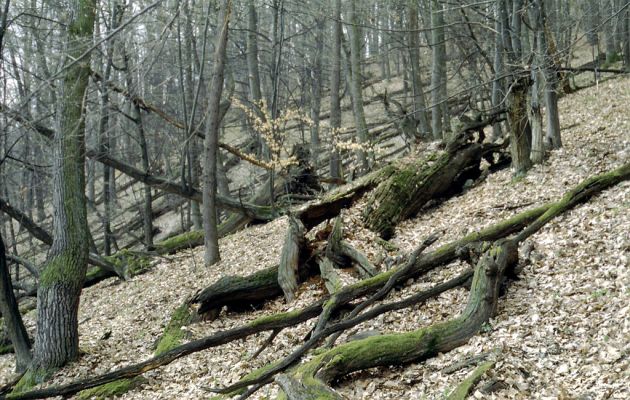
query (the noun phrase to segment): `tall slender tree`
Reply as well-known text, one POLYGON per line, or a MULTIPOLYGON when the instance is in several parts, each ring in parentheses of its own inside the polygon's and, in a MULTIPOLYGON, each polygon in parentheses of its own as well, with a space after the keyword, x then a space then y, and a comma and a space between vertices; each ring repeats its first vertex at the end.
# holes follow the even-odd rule
POLYGON ((204 260, 206 265, 212 265, 220 260, 218 240, 216 201, 217 191, 217 168, 218 140, 220 120, 220 104, 223 88, 229 23, 231 11, 231 0, 223 0, 220 21, 215 49, 213 77, 211 83, 209 96, 207 130, 205 135, 204 144, 203 195, 203 222, 205 238, 205 249, 204 260))
POLYGON ((359 164, 359 168, 363 173, 369 170, 366 148, 368 145, 368 129, 365 117, 362 92, 361 53, 361 48, 362 38, 359 27, 358 9, 357 4, 358 0, 352 0, 350 3, 349 20, 351 25, 350 30, 350 64, 352 73, 350 84, 356 131, 360 147, 357 151, 357 155, 359 164))
POLYGON ((339 95, 341 79, 341 35, 343 34, 341 23, 341 0, 332 0, 333 18, 332 52, 331 59, 330 92, 330 115, 331 141, 330 174, 332 178, 340 178, 342 177, 340 152, 336 145, 336 141, 341 125, 341 114, 340 95, 339 95))

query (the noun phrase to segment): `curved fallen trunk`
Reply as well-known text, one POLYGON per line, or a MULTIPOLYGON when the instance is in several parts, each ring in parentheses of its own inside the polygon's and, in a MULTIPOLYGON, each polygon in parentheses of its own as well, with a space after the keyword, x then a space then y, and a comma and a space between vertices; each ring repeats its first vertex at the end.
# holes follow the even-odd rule
MULTIPOLYGON (((630 163, 612 171, 589 178, 564 195, 562 199, 551 206, 526 229, 509 239, 499 241, 491 246, 486 245, 482 256, 477 264, 467 306, 460 316, 444 323, 439 323, 410 333, 376 336, 344 344, 318 355, 310 361, 292 369, 292 379, 283 381, 290 383, 291 390, 297 387, 304 389, 296 392, 294 399, 336 399, 327 385, 335 379, 352 372, 377 366, 402 364, 425 359, 438 353, 451 350, 463 344, 478 331, 483 323, 493 316, 495 311, 500 287, 504 277, 509 273, 514 274, 513 270, 518 260, 518 244, 536 232, 552 219, 607 188, 630 178, 630 163)), ((284 370, 303 355, 306 350, 304 345, 289 356, 249 375, 245 379, 238 383, 216 392, 223 393, 231 393, 235 390, 254 385, 246 394, 249 395, 266 383, 276 374, 284 370)), ((324 330, 317 337, 334 328, 350 321, 342 321, 324 330)), ((368 311, 353 318, 364 317, 372 311, 368 311)))
MULTIPOLYGON (((521 235, 515 240, 501 242, 492 247, 477 265, 479 272, 473 285, 475 293, 485 293, 481 289, 486 288, 486 293, 496 293, 492 286, 507 271, 501 270, 504 256, 506 260, 505 268, 511 264, 508 255, 513 254, 511 247, 543 226, 547 221, 597 193, 630 178, 630 163, 617 169, 588 179, 569 192, 558 202, 527 211, 507 220, 444 246, 420 258, 410 274, 418 273, 432 261, 454 259, 457 249, 473 242, 493 240, 519 230, 515 228, 536 220, 525 236, 521 235)), ((123 378, 131 378, 160 367, 192 353, 214 347, 264 331, 280 329, 303 322, 320 314, 324 299, 304 309, 260 318, 246 325, 217 333, 182 345, 142 362, 100 375, 57 387, 53 387, 12 395, 12 399, 34 399, 73 394, 82 390, 102 385, 123 378)), ((459 318, 430 329, 417 331, 413 336, 382 335, 347 343, 341 346, 355 345, 357 350, 365 352, 365 343, 380 344, 395 352, 384 338, 391 337, 403 344, 407 343, 416 345, 413 359, 434 354, 438 350, 465 338, 464 333, 475 330, 475 322, 485 318, 485 312, 494 311, 495 300, 472 301, 476 298, 472 294, 468 309, 459 318)), ((369 354, 357 361, 349 357, 346 361, 340 357, 329 358, 330 352, 339 351, 340 346, 318 356, 323 362, 319 364, 313 374, 317 373, 316 379, 323 383, 330 376, 343 373, 343 367, 355 370, 362 364, 369 365, 379 361, 369 354)), ((385 284, 394 270, 383 273, 339 291, 347 298, 352 294, 365 294, 385 284)), ((350 321, 342 321, 323 330, 330 334, 350 326, 350 321)), ((365 322, 375 310, 369 310, 355 318, 365 322)), ((369 352, 381 352, 382 357, 390 357, 386 351, 372 346, 369 352)), ((391 304, 381 305, 381 310, 391 309, 391 304)), ((406 274, 401 278, 405 280, 410 276, 406 274)), ((395 363, 402 362, 399 356, 395 363)), ((0 399, 6 398, 0 393, 0 399)))
MULTIPOLYGON (((273 266, 244 277, 238 276, 225 277, 203 290, 193 298, 192 302, 199 305, 197 313, 203 318, 213 319, 224 305, 235 311, 246 309, 251 309, 251 305, 258 306, 263 302, 280 296, 282 292, 277 280, 278 266, 273 266)), ((513 217, 447 244, 430 253, 425 254, 418 258, 412 267, 400 279, 397 283, 416 277, 433 269, 450 262, 457 258, 459 249, 471 243, 479 241, 493 241, 519 231, 541 215, 551 206, 547 205, 520 213, 513 217)), ((361 296, 374 292, 384 285, 396 270, 390 270, 343 288, 335 294, 337 305, 344 305, 361 296)), ((317 272, 317 266, 309 264, 306 268, 302 267, 298 271, 305 274, 303 279, 317 272)))
POLYGON ((447 352, 465 343, 481 329, 482 325, 495 314, 500 285, 508 269, 516 265, 518 258, 518 242, 507 240, 493 246, 485 252, 476 266, 468 303, 464 311, 456 318, 408 333, 380 335, 342 344, 315 357, 310 361, 297 367, 291 374, 295 386, 305 388, 303 392, 291 392, 286 393, 290 400, 325 399, 339 399, 338 395, 334 394, 328 385, 334 380, 355 371, 379 366, 403 364, 432 357, 441 352, 447 352))

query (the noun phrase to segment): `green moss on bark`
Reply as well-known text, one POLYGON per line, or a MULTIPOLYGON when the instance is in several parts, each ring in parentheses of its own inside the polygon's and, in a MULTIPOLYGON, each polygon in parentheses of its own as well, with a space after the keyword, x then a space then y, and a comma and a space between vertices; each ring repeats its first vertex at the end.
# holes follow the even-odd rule
POLYGON ((190 231, 174 236, 159 243, 155 245, 158 252, 163 254, 166 253, 172 253, 188 248, 192 248, 198 246, 203 245, 204 241, 204 235, 203 231, 190 231))
POLYGON ((493 361, 488 361, 478 367, 463 381, 450 393, 446 400, 465 400, 471 390, 474 386, 481 378, 486 372, 494 366, 495 362, 493 361))
POLYGON ((192 313, 187 303, 185 303, 176 309, 172 316, 170 321, 166 327, 162 336, 156 347, 155 354, 156 356, 166 352, 180 345, 186 334, 181 328, 189 324, 192 318, 192 313))
POLYGON ((97 400, 105 400, 113 397, 122 395, 140 384, 141 378, 137 377, 132 379, 123 379, 112 382, 93 388, 78 392, 77 399, 82 400, 86 400, 90 399, 97 400))
POLYGON ((149 256, 135 252, 130 250, 124 249, 111 256, 104 257, 106 261, 114 265, 117 270, 124 271, 126 277, 132 277, 143 273, 149 270, 152 264, 151 259, 149 256))
POLYGON ((280 322, 292 319, 300 315, 301 310, 296 310, 294 311, 274 314, 257 318, 248 324, 251 327, 256 327, 261 325, 270 324, 276 322, 280 322))

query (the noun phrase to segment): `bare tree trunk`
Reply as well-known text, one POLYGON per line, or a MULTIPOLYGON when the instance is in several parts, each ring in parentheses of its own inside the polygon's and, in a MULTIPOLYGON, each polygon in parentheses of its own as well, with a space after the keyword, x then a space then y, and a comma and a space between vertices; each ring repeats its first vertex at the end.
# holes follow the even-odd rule
MULTIPOLYGON (((540 102, 540 90, 542 74, 540 70, 542 67, 541 63, 545 63, 544 56, 535 55, 532 65, 532 70, 531 74, 532 78, 529 113, 529 118, 532 131, 532 139, 531 160, 533 164, 540 164, 544 160, 545 154, 544 132, 542 126, 542 114, 540 102)), ((530 20, 535 28, 535 40, 533 49, 534 53, 540 52, 544 43, 541 37, 544 33, 540 23, 540 14, 536 8, 531 13, 532 17, 530 20)))
POLYGON ((512 0, 512 19, 510 33, 512 44, 512 49, 514 53, 515 58, 519 63, 523 55, 522 43, 521 39, 522 31, 521 11, 523 7, 523 0, 512 0))
POLYGON ((408 0, 409 10, 408 9, 409 26, 408 40, 409 46, 409 54, 411 66, 411 72, 413 95, 413 115, 418 124, 419 136, 426 139, 430 136, 431 130, 428 120, 426 103, 423 90, 423 83, 421 78, 418 34, 418 8, 416 0, 408 0))
POLYGON ((527 91, 528 87, 526 78, 520 78, 513 83, 512 88, 508 97, 508 119, 510 126, 510 145, 512 160, 512 165, 515 176, 523 176, 531 167, 531 161, 530 157, 531 149, 531 129, 527 117, 527 91))
POLYGON ((540 41, 540 50, 544 56, 544 71, 546 80, 545 91, 545 96, 547 123, 547 131, 546 136, 548 143, 547 145, 552 149, 557 149, 562 147, 558 107, 558 97, 557 93, 558 87, 558 74, 556 62, 553 55, 556 51, 555 41, 547 20, 543 2, 539 0, 536 0, 538 7, 540 22, 542 33, 539 37, 540 41))
MULTIPOLYGON (((142 167, 146 174, 150 175, 150 166, 148 150, 142 117, 142 112, 137 102, 131 102, 130 105, 134 119, 134 124, 136 128, 138 136, 138 142, 140 147, 142 167)), ((153 249, 153 232, 152 209, 152 195, 150 185, 146 184, 143 186, 144 196, 143 208, 142 210, 144 221, 143 227, 144 237, 144 244, 147 249, 153 249)), ((134 86, 132 75, 132 67, 127 49, 123 50, 123 60, 126 70, 126 81, 128 93, 136 93, 138 88, 134 86)))
POLYGON ((351 83, 350 81, 354 117, 358 140, 360 147, 357 151, 358 160, 360 172, 364 173, 369 170, 369 166, 366 152, 368 144, 368 129, 364 112, 362 90, 361 57, 361 39, 359 27, 358 28, 359 21, 357 13, 357 0, 352 0, 349 15, 349 19, 351 24, 350 33, 350 43, 351 57, 350 64, 352 72, 351 83))
POLYGON ((217 160, 220 117, 220 102, 222 96, 229 22, 231 11, 231 0, 223 0, 214 60, 214 70, 209 95, 207 130, 204 141, 203 197, 203 222, 205 238, 205 246, 204 261, 207 266, 213 265, 220 260, 218 240, 216 196, 217 192, 217 160))
MULTIPOLYGON (((495 6, 495 38, 494 49, 495 51, 493 64, 494 66, 494 76, 492 84, 491 102, 493 110, 499 109, 504 100, 504 90, 503 83, 504 79, 502 76, 504 70, 503 65, 503 49, 501 33, 502 29, 499 8, 495 6)), ((492 126, 492 134, 491 141, 495 142, 500 139, 503 135, 500 122, 495 122, 492 126)))
POLYGON ((614 0, 604 0, 604 19, 607 20, 604 24, 605 47, 606 59, 606 63, 610 64, 618 60, 617 47, 615 41, 615 29, 614 22, 617 18, 613 18, 613 15, 616 10, 615 7, 614 0))
POLYGON ((31 346, 29 338, 22 320, 14 294, 9 271, 6 260, 5 247, 1 234, 0 237, 0 313, 2 314, 5 326, 10 339, 13 346, 16 357, 16 372, 23 372, 27 369, 31 361, 31 346))
POLYGON ((445 109, 446 95, 445 97, 446 82, 445 78, 446 72, 446 55, 444 25, 444 13, 442 5, 436 0, 431 0, 432 49, 433 54, 432 63, 432 77, 431 81, 432 93, 432 129, 434 139, 439 140, 443 138, 444 131, 450 128, 444 123, 447 119, 445 109))
POLYGON ((630 72, 630 7, 626 7, 625 11, 621 20, 623 24, 623 37, 622 41, 624 60, 625 70, 630 72))
POLYGON ((323 15, 318 15, 316 19, 315 53, 314 64, 312 67, 312 73, 310 78, 311 86, 311 117, 312 125, 310 129, 311 137, 311 163, 316 170, 318 166, 318 156, 320 152, 320 133, 319 133, 321 104, 322 86, 322 60, 324 48, 324 30, 326 21, 323 15))
POLYGON ((330 174, 332 178, 342 178, 343 176, 341 169, 342 165, 339 151, 336 141, 338 137, 341 126, 341 114, 340 95, 339 95, 341 79, 341 35, 343 34, 341 23, 341 0, 332 0, 333 16, 333 28, 331 66, 330 89, 330 117, 331 139, 330 174))
MULTIPOLYGON (((106 54, 103 76, 100 87, 101 96, 99 128, 99 151, 108 154, 110 150, 109 127, 109 93, 107 83, 110 79, 113 62, 114 38, 106 43, 105 55, 106 54)), ((113 211, 110 188, 110 183, 112 171, 111 167, 102 164, 103 187, 102 192, 104 206, 103 223, 104 236, 103 240, 104 248, 104 254, 107 256, 111 255, 112 234, 111 225, 112 211, 113 211)), ((120 8, 118 4, 113 4, 110 25, 110 30, 116 29, 119 22, 119 14, 120 8)))

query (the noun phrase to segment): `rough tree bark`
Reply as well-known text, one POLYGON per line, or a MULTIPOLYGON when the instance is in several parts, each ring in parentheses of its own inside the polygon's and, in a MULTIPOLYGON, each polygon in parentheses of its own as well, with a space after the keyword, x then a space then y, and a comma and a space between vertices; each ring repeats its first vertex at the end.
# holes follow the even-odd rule
POLYGON ((18 386, 23 389, 48 378, 54 370, 77 358, 79 354, 78 317, 79 300, 88 261, 88 231, 85 198, 85 131, 85 95, 89 79, 90 61, 82 55, 91 45, 95 18, 96 2, 92 0, 83 0, 72 3, 72 9, 68 10, 68 66, 63 82, 64 94, 61 98, 60 130, 55 136, 53 207, 55 211, 53 219, 54 230, 52 247, 49 252, 47 261, 40 275, 37 299, 37 330, 32 364, 18 386))
POLYGON ((303 249, 305 242, 305 230, 304 226, 299 220, 292 216, 289 216, 289 225, 283 246, 280 262, 278 269, 278 283, 282 289, 287 302, 292 302, 295 298, 295 292, 297 291, 299 282, 300 254, 303 249))
POLYGON ((363 104, 362 85, 361 60, 361 38, 359 27, 358 9, 357 4, 358 0, 351 0, 349 18, 351 24, 350 31, 350 64, 352 73, 350 85, 355 123, 357 133, 358 143, 361 147, 357 150, 358 164, 361 174, 363 174, 370 170, 367 156, 368 136, 368 128, 366 122, 363 104))
MULTIPOLYGON (((413 113, 414 119, 417 123, 420 137, 425 139, 430 136, 431 128, 428 121, 426 103, 423 90, 423 85, 421 77, 419 48, 418 37, 418 2, 415 0, 409 0, 409 8, 408 12, 409 24, 408 40, 409 46, 409 55, 411 66, 411 72, 413 95, 413 113)), ((414 131, 417 129, 414 126, 414 131)))
POLYGON ((516 77, 508 97, 508 119, 510 127, 510 146, 512 161, 512 167, 514 171, 514 175, 518 177, 525 175, 532 165, 530 156, 531 152, 531 128, 527 116, 527 95, 529 83, 529 77, 516 77))
POLYGON ((466 181, 476 179, 481 175, 480 164, 482 157, 499 149, 498 145, 484 145, 476 143, 460 143, 468 134, 463 132, 447 145, 446 151, 441 154, 433 154, 422 160, 401 163, 397 171, 384 181, 369 195, 366 207, 363 213, 363 220, 368 227, 386 239, 392 236, 394 227, 401 221, 415 215, 429 201, 451 196, 461 191, 466 181))
POLYGON ((341 0, 333 0, 333 28, 331 65, 330 86, 330 118, 331 140, 330 171, 331 178, 341 178, 343 177, 340 151, 337 146, 337 140, 341 126, 341 110, 340 97, 339 93, 341 80, 341 35, 343 34, 341 23, 341 0))

